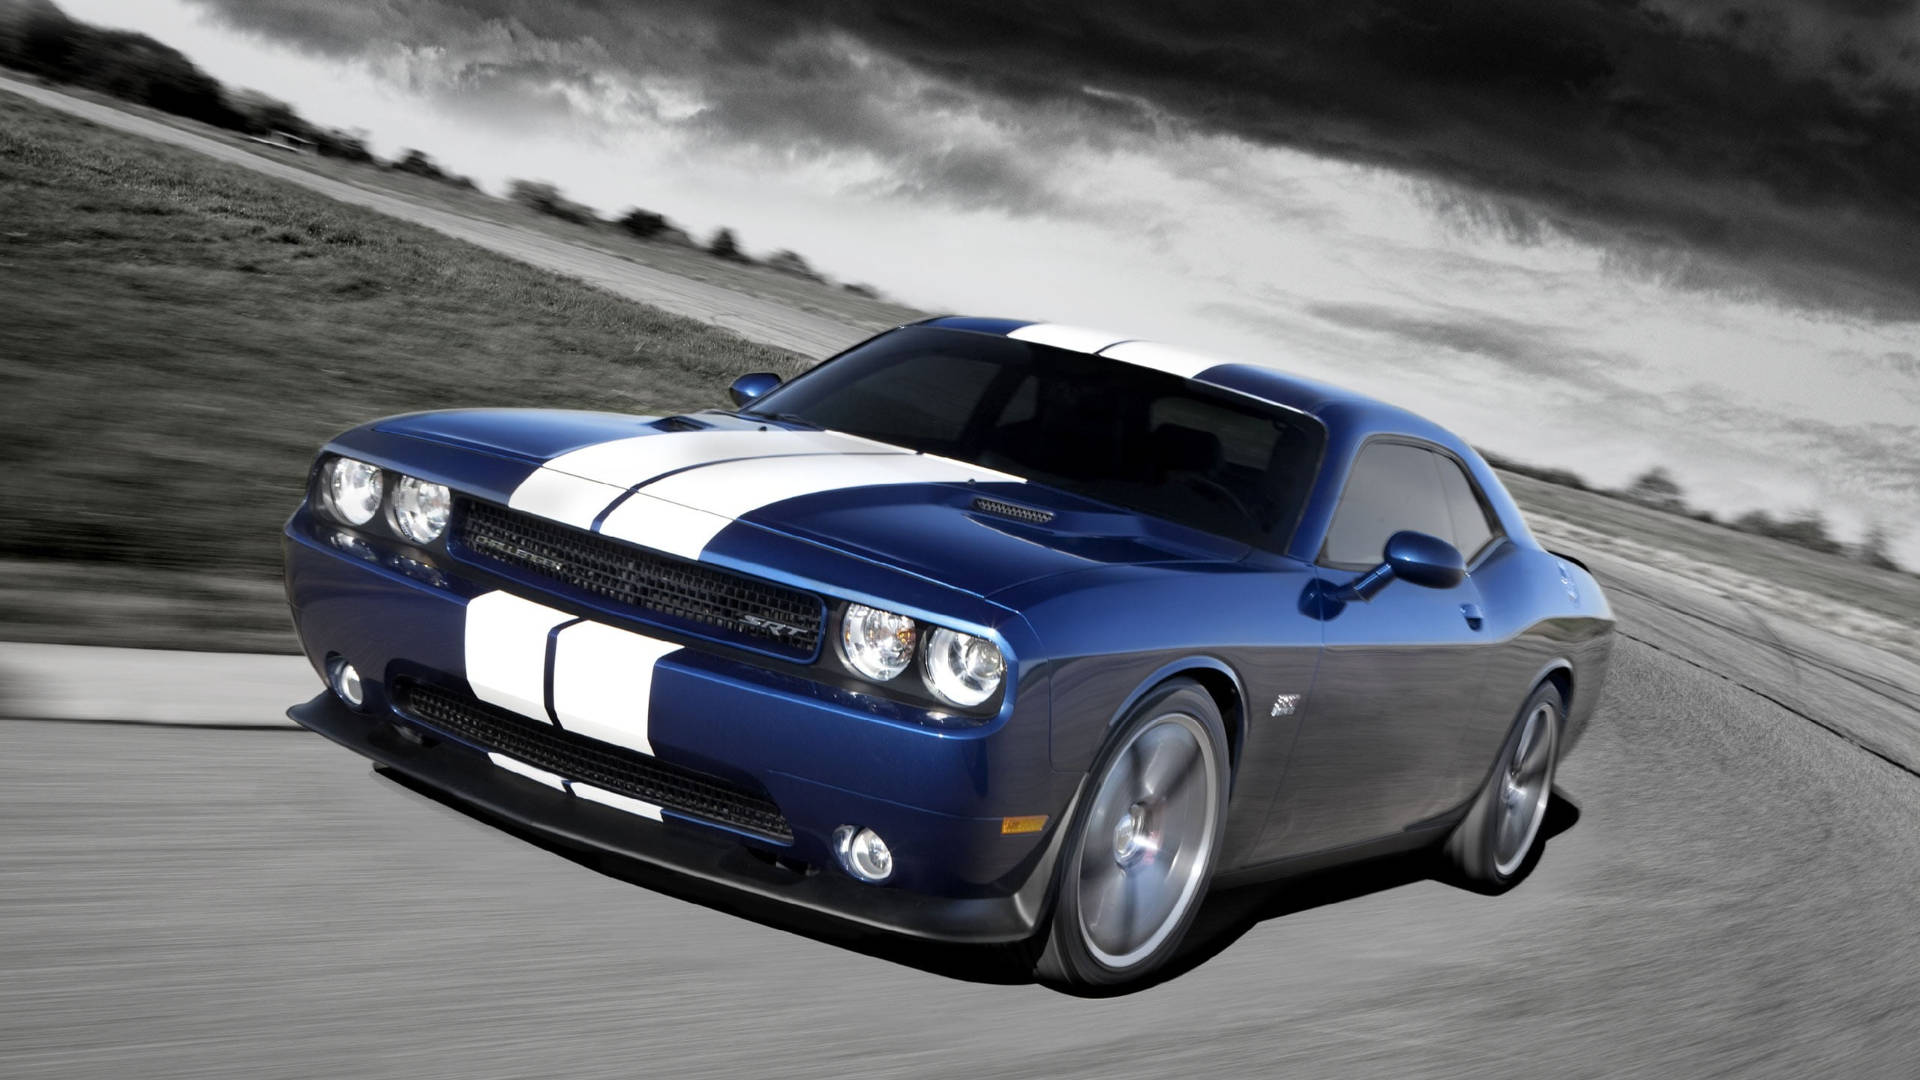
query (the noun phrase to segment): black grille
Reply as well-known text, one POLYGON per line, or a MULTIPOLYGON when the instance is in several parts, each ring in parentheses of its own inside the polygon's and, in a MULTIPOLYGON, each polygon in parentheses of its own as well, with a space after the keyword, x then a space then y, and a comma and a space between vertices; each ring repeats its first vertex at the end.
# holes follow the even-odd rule
POLYGON ((460 544, 478 555, 636 608, 720 629, 736 637, 800 657, 811 656, 820 642, 824 607, 817 596, 718 569, 654 553, 555 522, 486 503, 462 500, 456 531, 460 544))
POLYGON ((976 496, 972 501, 971 508, 976 511, 990 513, 1033 524, 1044 524, 1052 521, 1055 515, 1049 511, 980 496, 976 496))
POLYGON ((766 798, 706 774, 665 763, 656 758, 523 717, 458 693, 418 683, 401 682, 396 689, 401 709, 426 726, 553 773, 679 813, 725 825, 784 843, 793 841, 792 829, 777 806, 766 798))

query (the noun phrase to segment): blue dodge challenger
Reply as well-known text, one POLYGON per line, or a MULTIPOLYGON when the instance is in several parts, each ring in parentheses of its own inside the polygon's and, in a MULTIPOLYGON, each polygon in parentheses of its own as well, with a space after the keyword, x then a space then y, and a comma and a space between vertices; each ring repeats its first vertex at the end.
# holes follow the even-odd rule
POLYGON ((1138 981, 1174 954, 1209 887, 1428 848, 1461 883, 1495 893, 1520 880, 1537 858, 1555 769, 1592 716, 1608 666, 1614 619, 1597 583, 1577 561, 1542 549, 1488 464, 1456 436, 1401 409, 1279 372, 1063 325, 949 316, 885 332, 795 378, 746 374, 732 386, 733 410, 658 417, 546 410, 440 411, 383 419, 344 433, 324 447, 285 534, 288 596, 304 648, 327 688, 289 715, 391 770, 561 844, 617 854, 876 928, 954 942, 1029 942, 1043 980, 1082 985, 1138 981))

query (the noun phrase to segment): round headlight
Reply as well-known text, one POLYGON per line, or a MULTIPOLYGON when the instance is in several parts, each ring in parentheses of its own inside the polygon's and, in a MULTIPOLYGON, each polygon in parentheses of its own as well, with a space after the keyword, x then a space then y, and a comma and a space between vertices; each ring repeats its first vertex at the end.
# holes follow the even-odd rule
POLYGON ((406 538, 418 544, 430 544, 444 532, 449 518, 451 502, 448 487, 403 475, 395 485, 392 502, 392 519, 397 530, 406 538))
POLYGON ((843 619, 842 643, 846 660, 858 673, 877 682, 885 682, 899 675, 911 662, 917 635, 915 621, 906 616, 853 603, 848 608, 843 619))
POLYGON ((938 697, 958 707, 973 707, 989 699, 998 689, 1004 676, 1005 662, 998 648, 986 639, 943 628, 936 628, 929 633, 923 655, 924 676, 928 686, 938 697))
POLYGON ((355 459, 340 457, 329 462, 324 470, 323 483, 328 504, 333 513, 343 521, 352 525, 364 525, 373 519, 381 505, 383 482, 382 471, 377 467, 355 459))

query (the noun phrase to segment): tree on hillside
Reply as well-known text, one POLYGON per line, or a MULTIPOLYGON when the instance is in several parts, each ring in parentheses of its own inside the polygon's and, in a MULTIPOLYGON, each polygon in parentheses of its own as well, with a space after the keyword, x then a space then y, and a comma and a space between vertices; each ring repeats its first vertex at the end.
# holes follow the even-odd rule
POLYGON ((1686 507, 1681 488, 1664 467, 1655 466, 1639 476, 1630 484, 1625 493, 1629 499, 1653 508, 1676 513, 1685 513, 1686 507))
POLYGON ((9 0, 0 4, 0 60, 17 67, 49 74, 67 62, 77 25, 49 0, 9 0))
POLYGON ((1881 523, 1876 521, 1870 524, 1862 539, 1855 549, 1855 557, 1861 562, 1880 569, 1897 571, 1901 568, 1892 558, 1889 551, 1891 540, 1888 529, 1881 523))
POLYGON ((1843 546, 1829 534, 1824 517, 1817 510, 1809 509, 1787 519, 1775 519, 1762 510, 1748 511, 1732 523, 1736 529, 1781 540, 1807 549, 1829 554, 1841 552, 1843 546))
POLYGON ((404 148, 392 164, 394 170, 430 179, 444 181, 449 175, 424 151, 412 148, 404 148))
POLYGON ((46 0, 8 0, 0 5, 0 63, 228 129, 242 129, 245 119, 232 107, 220 83, 200 70, 183 54, 142 33, 105 29, 71 19, 46 0))
POLYGON ((323 155, 363 164, 376 162, 376 158, 367 146, 364 131, 350 131, 329 128, 313 130, 311 136, 319 153, 323 155))
POLYGON ((475 189, 475 183, 468 177, 447 172, 424 151, 412 148, 404 148, 399 156, 389 167, 396 170, 454 186, 469 189, 475 189))
POLYGON ((766 265, 775 270, 816 281, 825 280, 799 253, 789 250, 780 250, 766 260, 766 265))
MULTIPOLYGON (((263 136, 279 130, 309 140, 319 153, 356 162, 373 162, 363 133, 319 128, 303 118, 290 105, 250 90, 228 92, 218 81, 200 71, 183 54, 142 34, 106 30, 71 19, 49 0, 0 0, 0 64, 86 87, 225 128, 263 136)), ((471 186, 465 178, 446 175, 421 154, 416 164, 436 179, 471 186)))
POLYGON ((530 208, 544 213, 562 198, 556 185, 550 182, 521 179, 515 179, 509 182, 508 194, 510 199, 530 208))
POLYGON ((311 140, 316 133, 312 125, 302 117, 287 103, 251 91, 242 91, 232 95, 233 105, 243 118, 247 132, 257 135, 266 135, 276 131, 288 133, 311 140))
POLYGON ((509 184, 509 197, 535 211, 576 224, 592 224, 599 220, 591 208, 566 198, 554 184, 544 181, 516 179, 509 184))
POLYGON ((714 233, 707 246, 708 253, 723 259, 745 261, 745 257, 739 246, 734 231, 726 227, 721 227, 714 233))
POLYGON ((1816 510, 1809 509, 1798 514, 1791 519, 1777 523, 1774 535, 1778 538, 1812 550, 1830 554, 1842 551, 1842 545, 1830 535, 1824 517, 1816 510))
POLYGON ((620 227, 638 239, 647 240, 657 238, 672 227, 670 221, 662 214, 635 207, 622 216, 618 221, 620 227))

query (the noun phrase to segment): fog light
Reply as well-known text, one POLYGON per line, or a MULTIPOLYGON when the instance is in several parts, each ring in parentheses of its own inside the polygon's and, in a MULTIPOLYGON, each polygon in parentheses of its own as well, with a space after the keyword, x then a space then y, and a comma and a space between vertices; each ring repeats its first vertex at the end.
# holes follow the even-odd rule
POLYGON ((355 667, 343 659, 335 658, 329 663, 327 671, 329 685, 339 698, 352 707, 359 708, 364 704, 364 689, 360 675, 355 667))
POLYGON ((844 825, 836 829, 833 837, 836 856, 844 869, 859 880, 880 883, 890 876, 893 869, 893 861, 890 849, 873 829, 844 825))
POLYGON ((364 540, 345 530, 335 529, 330 533, 329 540, 338 549, 365 560, 377 562, 379 557, 370 545, 364 540))

